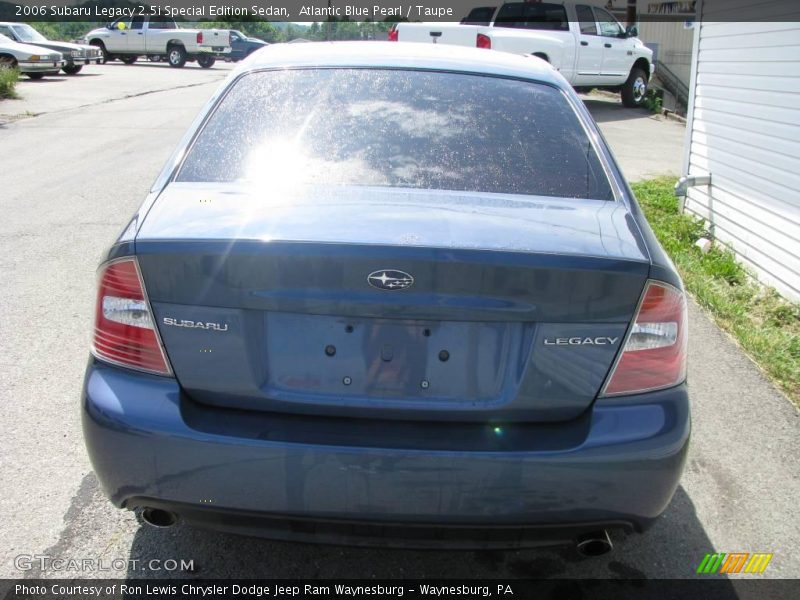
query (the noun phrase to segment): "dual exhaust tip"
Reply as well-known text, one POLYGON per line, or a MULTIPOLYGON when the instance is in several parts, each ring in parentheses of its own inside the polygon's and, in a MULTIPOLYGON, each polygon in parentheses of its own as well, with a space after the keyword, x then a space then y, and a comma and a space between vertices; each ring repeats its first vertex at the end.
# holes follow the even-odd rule
MULTIPOLYGON (((612 550, 613 546, 607 530, 600 530, 584 534, 577 538, 576 545, 576 549, 581 556, 588 557, 597 557, 606 554, 612 550)), ((153 527, 163 529, 169 528, 178 523, 178 515, 170 511, 151 507, 145 507, 141 513, 142 520, 147 524, 153 527)))

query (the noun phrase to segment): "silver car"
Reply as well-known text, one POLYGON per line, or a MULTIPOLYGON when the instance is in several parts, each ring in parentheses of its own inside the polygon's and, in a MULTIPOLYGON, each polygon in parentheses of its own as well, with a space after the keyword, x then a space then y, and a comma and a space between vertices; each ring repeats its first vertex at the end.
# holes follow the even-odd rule
POLYGON ((47 75, 57 75, 61 68, 66 64, 62 54, 39 46, 19 43, 0 33, 0 68, 15 68, 32 79, 40 79, 47 75))
POLYGON ((22 44, 30 44, 62 53, 65 63, 62 68, 63 72, 70 75, 78 74, 84 66, 92 63, 99 64, 104 60, 100 49, 86 44, 79 44, 67 42, 49 40, 38 31, 26 23, 0 22, 0 33, 13 40, 22 44))

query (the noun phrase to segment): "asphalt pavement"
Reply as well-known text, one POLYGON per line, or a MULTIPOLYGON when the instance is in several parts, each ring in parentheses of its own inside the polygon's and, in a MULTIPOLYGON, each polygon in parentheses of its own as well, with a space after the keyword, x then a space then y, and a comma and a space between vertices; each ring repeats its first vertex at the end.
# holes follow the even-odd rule
MULTIPOLYGON (((765 577, 799 578, 800 499, 800 419, 795 408, 693 302, 690 306, 690 382, 694 417, 692 447, 683 480, 667 512, 646 535, 614 534, 615 551, 602 557, 584 561, 569 548, 501 552, 419 551, 350 548, 266 541, 191 529, 184 525, 165 530, 140 527, 134 514, 111 507, 92 472, 81 438, 79 396, 92 325, 96 265, 145 195, 160 167, 200 107, 230 69, 226 64, 207 71, 194 67, 178 70, 151 64, 124 66, 119 63, 86 68, 82 75, 19 84, 24 100, 0 101, 0 402, 0 577, 89 576, 93 574, 26 569, 28 556, 97 560, 136 559, 132 566, 93 573, 100 577, 157 577, 176 574, 153 568, 152 559, 193 561, 193 569, 184 575, 208 577, 540 577, 690 578, 706 552, 774 552, 765 577)), ((618 102, 592 96, 586 100, 630 179, 665 173, 679 174, 683 138, 682 124, 622 108, 618 102)))

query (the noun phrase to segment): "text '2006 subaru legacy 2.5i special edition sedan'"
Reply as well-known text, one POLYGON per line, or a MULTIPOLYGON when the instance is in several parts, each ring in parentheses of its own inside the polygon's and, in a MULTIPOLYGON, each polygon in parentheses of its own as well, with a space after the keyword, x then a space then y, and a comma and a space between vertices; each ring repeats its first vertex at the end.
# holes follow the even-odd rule
POLYGON ((191 524, 275 538, 420 546, 504 547, 577 542, 589 553, 606 550, 608 528, 645 529, 668 505, 683 469, 690 429, 686 376, 686 302, 680 279, 650 229, 590 115, 565 80, 543 60, 455 47, 356 43, 273 45, 244 61, 206 105, 100 268, 93 350, 85 381, 83 419, 86 442, 96 473, 114 505, 141 511, 150 524, 168 525, 180 518, 191 524))

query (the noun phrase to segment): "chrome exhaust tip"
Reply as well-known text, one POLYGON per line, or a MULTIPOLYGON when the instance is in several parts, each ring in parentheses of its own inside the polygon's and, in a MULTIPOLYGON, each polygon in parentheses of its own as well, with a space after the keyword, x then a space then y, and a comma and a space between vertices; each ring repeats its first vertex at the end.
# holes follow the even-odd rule
POLYGON ((608 553, 614 548, 607 530, 600 530, 579 536, 577 540, 576 547, 579 554, 585 557, 597 557, 608 553))
POLYGON ((175 525, 178 520, 178 516, 173 512, 161 509, 149 507, 145 507, 141 513, 142 520, 149 525, 156 528, 169 528, 175 525))

